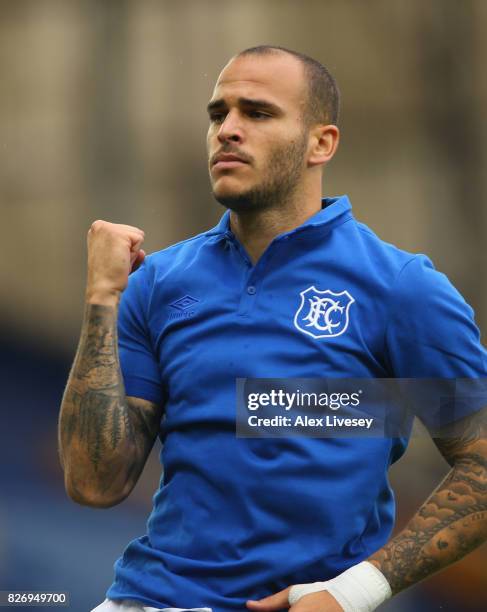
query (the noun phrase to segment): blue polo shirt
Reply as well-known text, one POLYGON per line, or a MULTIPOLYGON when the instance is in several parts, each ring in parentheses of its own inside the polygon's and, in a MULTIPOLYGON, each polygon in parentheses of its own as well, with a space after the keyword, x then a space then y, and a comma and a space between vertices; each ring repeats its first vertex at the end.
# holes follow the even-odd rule
POLYGON ((161 430, 163 476, 144 536, 131 542, 115 566, 115 581, 106 595, 111 598, 131 598, 153 607, 210 607, 215 612, 244 611, 246 599, 259 599, 294 584, 329 579, 372 554, 388 540, 394 523, 394 499, 386 477, 389 465, 403 454, 407 440, 386 438, 315 438, 291 437, 248 439, 235 437, 236 378, 486 377, 487 359, 471 309, 442 273, 437 272, 426 256, 410 254, 384 242, 353 217, 348 198, 324 198, 322 209, 299 227, 275 238, 254 267, 230 229, 228 211, 214 229, 148 256, 139 270, 132 274, 121 300, 119 322, 120 357, 127 395, 165 404, 161 430), (302 310, 304 297, 310 293, 340 296, 341 306, 327 318, 311 317, 302 310))

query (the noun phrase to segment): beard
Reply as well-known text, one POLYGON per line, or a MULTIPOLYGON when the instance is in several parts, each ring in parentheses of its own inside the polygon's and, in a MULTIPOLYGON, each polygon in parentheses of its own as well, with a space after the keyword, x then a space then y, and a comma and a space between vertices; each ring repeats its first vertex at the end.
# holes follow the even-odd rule
POLYGON ((213 195, 217 201, 225 207, 237 213, 243 213, 282 207, 291 199, 297 190, 304 170, 304 158, 307 147, 307 134, 302 133, 296 141, 290 142, 287 146, 276 148, 270 153, 264 172, 265 178, 261 183, 245 191, 223 194, 219 194, 213 190, 213 195))

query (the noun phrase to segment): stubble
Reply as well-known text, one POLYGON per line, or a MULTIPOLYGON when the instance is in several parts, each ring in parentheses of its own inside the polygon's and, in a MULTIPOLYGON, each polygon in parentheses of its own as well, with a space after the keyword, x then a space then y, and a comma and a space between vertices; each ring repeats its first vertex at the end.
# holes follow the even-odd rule
POLYGON ((242 214, 278 208, 284 208, 294 197, 298 189, 304 169, 304 158, 307 147, 307 135, 303 132, 296 140, 291 142, 285 147, 280 146, 271 151, 266 165, 264 179, 257 185, 246 191, 218 195, 213 189, 213 194, 216 200, 225 207, 237 213, 242 214))

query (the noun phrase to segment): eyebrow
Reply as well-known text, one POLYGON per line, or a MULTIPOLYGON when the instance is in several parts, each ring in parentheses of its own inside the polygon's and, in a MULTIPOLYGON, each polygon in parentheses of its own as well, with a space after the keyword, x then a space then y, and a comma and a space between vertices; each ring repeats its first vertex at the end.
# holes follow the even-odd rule
MULTIPOLYGON (((263 99, 259 99, 240 97, 237 100, 239 106, 247 108, 260 108, 278 114, 282 114, 283 110, 278 105, 263 99)), ((209 113, 214 110, 220 110, 228 107, 226 103, 222 98, 210 102, 207 107, 208 114, 209 113)))

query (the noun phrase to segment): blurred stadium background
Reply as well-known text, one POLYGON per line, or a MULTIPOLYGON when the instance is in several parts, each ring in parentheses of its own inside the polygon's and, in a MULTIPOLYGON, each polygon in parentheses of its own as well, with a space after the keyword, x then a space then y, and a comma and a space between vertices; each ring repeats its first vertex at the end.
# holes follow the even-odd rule
MULTIPOLYGON (((382 237, 410 251, 427 253, 474 307, 481 330, 487 327, 486 237, 487 83, 484 70, 487 51, 487 3, 483 0, 246 0, 18 0, 0 2, 0 191, 2 256, 0 260, 0 453, 0 589, 63 589, 71 592, 71 611, 85 612, 102 599, 112 576, 112 564, 130 538, 141 534, 160 475, 156 449, 135 492, 121 507, 99 511, 76 506, 65 497, 57 455, 56 424, 59 402, 77 341, 83 308, 86 230, 95 218, 137 225, 147 231, 146 250, 156 250, 214 225, 223 211, 210 195, 205 156, 206 104, 218 73, 230 56, 245 47, 265 43, 284 45, 312 55, 331 68, 342 90, 342 141, 338 156, 326 170, 324 191, 327 195, 350 194, 356 215, 382 237)), ((487 609, 487 550, 485 546, 448 571, 392 600, 383 610, 402 612, 473 612, 487 609)), ((419 436, 391 474, 398 501, 398 528, 403 524, 448 469, 431 442, 419 436)))

